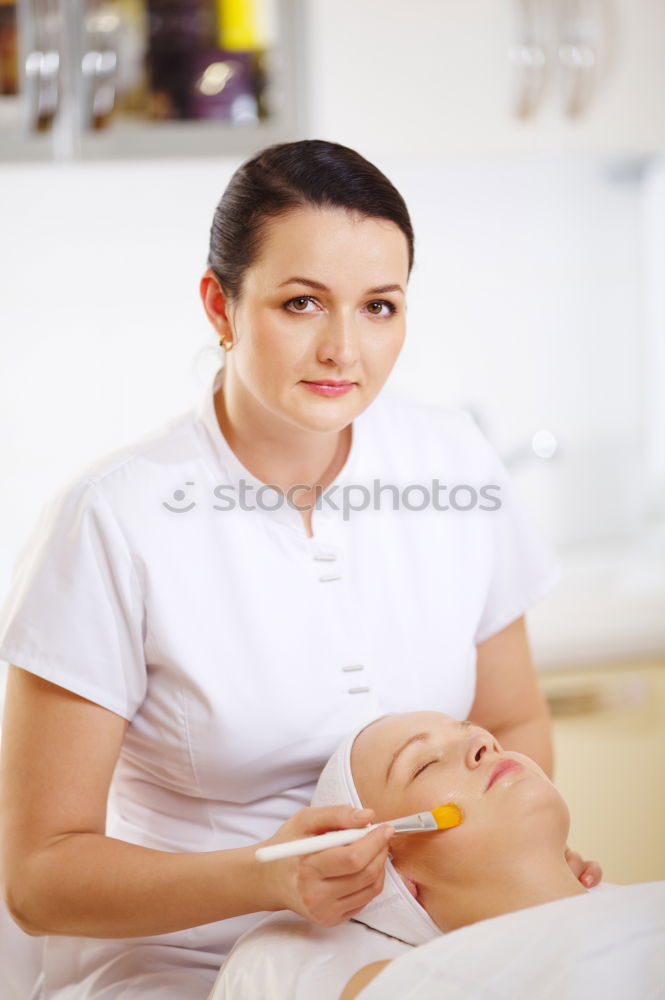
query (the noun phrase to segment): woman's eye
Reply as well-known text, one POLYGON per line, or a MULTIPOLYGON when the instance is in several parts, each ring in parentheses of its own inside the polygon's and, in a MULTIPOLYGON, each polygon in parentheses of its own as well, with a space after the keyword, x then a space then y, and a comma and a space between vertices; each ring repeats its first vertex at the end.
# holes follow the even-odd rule
MULTIPOLYGON (((394 314, 396 311, 396 306, 392 303, 386 300, 376 300, 368 304, 367 308, 371 315, 381 318, 394 314)), ((283 305, 286 310, 294 312, 305 313, 311 311, 307 308, 310 304, 315 305, 315 300, 310 296, 297 296, 288 300, 283 305)))
POLYGON ((288 311, 305 312, 307 307, 312 300, 310 296, 297 296, 284 303, 285 308, 294 307, 288 311))
POLYGON ((429 766, 436 761, 432 760, 419 766, 413 774, 412 778, 414 779, 418 776, 429 766))
POLYGON ((368 304, 368 308, 372 315, 381 316, 395 314, 396 308, 393 303, 385 300, 377 300, 368 304), (382 312, 383 307, 386 307, 387 312, 382 312))

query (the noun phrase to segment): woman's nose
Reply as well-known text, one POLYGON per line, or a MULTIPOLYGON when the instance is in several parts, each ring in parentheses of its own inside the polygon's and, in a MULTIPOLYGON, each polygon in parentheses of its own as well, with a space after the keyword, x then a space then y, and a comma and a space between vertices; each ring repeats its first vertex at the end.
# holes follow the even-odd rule
POLYGON ((467 748, 466 758, 467 764, 470 768, 475 768, 484 762, 485 755, 489 752, 491 754, 497 754, 501 752, 501 748, 495 739, 487 731, 475 734, 469 738, 469 744, 467 748))
POLYGON ((359 335, 351 319, 338 318, 328 324, 318 346, 318 360, 323 363, 334 362, 339 368, 347 368, 357 360, 359 351, 359 335))

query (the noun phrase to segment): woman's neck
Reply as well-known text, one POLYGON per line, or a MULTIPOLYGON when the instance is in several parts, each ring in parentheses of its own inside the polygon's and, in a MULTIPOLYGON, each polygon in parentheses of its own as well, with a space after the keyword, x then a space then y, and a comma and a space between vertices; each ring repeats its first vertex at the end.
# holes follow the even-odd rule
POLYGON ((446 881, 445 885, 421 886, 418 898, 442 931, 449 931, 489 918, 587 892, 570 869, 565 859, 531 858, 527 861, 491 872, 483 871, 478 878, 466 876, 462 881, 446 881))
MULTIPOLYGON (((340 431, 325 432, 309 431, 283 424, 279 425, 269 413, 258 415, 243 401, 242 393, 234 391, 232 381, 225 378, 214 398, 215 410, 220 428, 229 445, 245 468, 258 479, 287 493, 290 488, 297 485, 308 485, 313 494, 316 486, 323 490, 333 481, 346 462, 351 444, 352 428, 350 424, 340 431)), ((300 505, 309 502, 309 495, 300 490, 297 500, 300 505)))

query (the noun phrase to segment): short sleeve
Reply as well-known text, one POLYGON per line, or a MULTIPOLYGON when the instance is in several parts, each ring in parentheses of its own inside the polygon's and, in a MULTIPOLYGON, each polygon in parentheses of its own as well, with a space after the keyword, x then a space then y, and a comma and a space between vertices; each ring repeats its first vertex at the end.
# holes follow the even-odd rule
POLYGON ((147 673, 144 650, 145 621, 143 596, 127 542, 98 483, 84 478, 60 491, 44 508, 32 536, 21 551, 15 567, 10 590, 0 611, 0 658, 14 664, 105 707, 131 721, 147 692, 147 673))
POLYGON ((483 482, 488 487, 487 494, 491 499, 486 501, 489 535, 489 574, 484 604, 475 634, 475 642, 480 643, 494 635, 526 612, 554 588, 561 578, 561 563, 544 535, 538 527, 517 492, 507 469, 494 449, 476 425, 472 417, 468 414, 472 446, 479 456, 483 482))

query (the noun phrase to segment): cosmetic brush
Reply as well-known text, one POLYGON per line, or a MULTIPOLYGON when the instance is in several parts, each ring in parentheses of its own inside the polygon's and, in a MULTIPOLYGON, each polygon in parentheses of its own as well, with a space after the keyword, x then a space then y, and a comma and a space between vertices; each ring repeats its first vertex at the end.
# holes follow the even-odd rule
POLYGON ((372 830, 387 824, 392 826, 396 834, 445 830, 458 826, 463 822, 463 814, 461 809, 452 802, 433 809, 397 819, 368 825, 362 828, 343 829, 259 848, 255 851, 257 860, 265 862, 317 852, 331 847, 347 845, 359 839, 372 830))

